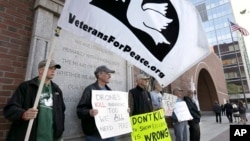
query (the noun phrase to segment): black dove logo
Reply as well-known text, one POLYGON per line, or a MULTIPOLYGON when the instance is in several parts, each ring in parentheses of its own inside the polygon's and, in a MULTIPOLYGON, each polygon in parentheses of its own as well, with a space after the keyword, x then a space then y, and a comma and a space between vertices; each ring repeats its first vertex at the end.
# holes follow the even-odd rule
POLYGON ((93 0, 89 3, 107 12, 113 16, 120 21, 129 28, 147 49, 156 58, 161 62, 164 58, 174 46, 177 40, 179 32, 179 22, 177 13, 170 1, 171 0, 104 0, 93 0))

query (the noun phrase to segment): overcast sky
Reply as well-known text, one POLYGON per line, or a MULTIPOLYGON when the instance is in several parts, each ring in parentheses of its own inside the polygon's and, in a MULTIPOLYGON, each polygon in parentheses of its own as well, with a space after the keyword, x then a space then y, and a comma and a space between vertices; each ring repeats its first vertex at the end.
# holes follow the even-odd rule
MULTIPOLYGON (((248 0, 231 0, 233 9, 235 14, 234 16, 235 16, 236 21, 240 26, 245 28, 250 34, 250 1, 248 0), (244 11, 242 10, 246 9, 246 13, 244 14, 240 14, 240 11, 244 11)), ((250 35, 246 36, 244 36, 244 40, 246 45, 246 48, 248 53, 248 57, 250 60, 250 35)))

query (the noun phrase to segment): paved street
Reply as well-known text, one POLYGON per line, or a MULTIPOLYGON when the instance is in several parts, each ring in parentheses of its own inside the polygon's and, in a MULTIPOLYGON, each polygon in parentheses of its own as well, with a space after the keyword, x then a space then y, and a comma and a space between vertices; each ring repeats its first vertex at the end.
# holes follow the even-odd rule
MULTIPOLYGON (((229 132, 230 124, 226 116, 223 115, 222 118, 222 122, 221 124, 217 123, 216 122, 215 116, 211 113, 210 114, 206 114, 202 116, 201 123, 200 122, 201 132, 201 141, 229 141, 229 132)), ((248 120, 247 124, 250 125, 250 113, 248 112, 247 114, 248 120)), ((171 133, 172 141, 174 141, 174 134, 172 128, 170 131, 171 133)), ((232 125, 237 124, 239 124, 234 122, 235 123, 231 123, 232 125)))

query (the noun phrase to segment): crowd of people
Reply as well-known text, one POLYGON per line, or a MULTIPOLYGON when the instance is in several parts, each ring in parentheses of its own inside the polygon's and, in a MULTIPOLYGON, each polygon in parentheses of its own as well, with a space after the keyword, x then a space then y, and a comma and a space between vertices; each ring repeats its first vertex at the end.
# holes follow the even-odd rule
POLYGON ((218 103, 213 105, 213 110, 216 116, 216 122, 218 121, 217 118, 219 118, 221 124, 221 116, 227 116, 228 121, 231 123, 235 122, 236 123, 240 123, 244 125, 245 125, 247 121, 246 112, 246 107, 245 103, 241 100, 239 100, 238 103, 234 102, 229 102, 228 100, 225 104, 221 104, 219 108, 218 104, 219 106, 218 101, 215 101, 215 103, 218 103))
MULTIPOLYGON (((34 120, 29 140, 36 141, 61 141, 64 130, 65 114, 65 104, 63 98, 63 93, 57 84, 52 81, 56 73, 56 70, 61 68, 61 65, 57 64, 54 60, 51 60, 47 73, 45 76, 45 81, 41 93, 38 106, 33 108, 35 102, 37 93, 44 73, 47 60, 43 60, 38 65, 38 76, 30 80, 22 82, 15 91, 5 107, 3 111, 5 117, 12 122, 10 129, 7 136, 7 141, 15 141, 24 140, 28 126, 30 120, 34 120)), ((83 92, 78 104, 77 103, 76 112, 78 117, 81 121, 82 130, 85 135, 85 141, 116 141, 115 137, 113 137, 102 139, 96 125, 94 117, 98 114, 98 110, 93 108, 91 102, 92 94, 92 90, 102 90, 111 91, 111 89, 108 85, 110 81, 111 75, 116 72, 104 65, 100 65, 94 72, 96 79, 96 81, 86 87, 83 92)), ((148 113, 163 108, 162 101, 162 86, 154 79, 151 92, 148 90, 149 82, 152 78, 144 74, 138 74, 135 79, 137 85, 128 91, 128 111, 130 116, 148 113)), ((177 98, 176 103, 180 102, 184 102, 188 111, 192 117, 192 119, 186 120, 180 120, 174 109, 171 118, 176 141, 187 141, 189 136, 189 141, 200 141, 200 125, 201 114, 197 103, 197 99, 194 98, 194 90, 187 90, 185 94, 183 88, 175 87, 172 92, 177 98)), ((216 116, 216 122, 221 124, 221 115, 226 115, 231 124, 233 121, 235 105, 228 102, 223 105, 219 105, 218 101, 214 102, 213 110, 216 116)), ((243 124, 246 124, 246 109, 243 102, 240 100, 237 106, 238 117, 243 124)))

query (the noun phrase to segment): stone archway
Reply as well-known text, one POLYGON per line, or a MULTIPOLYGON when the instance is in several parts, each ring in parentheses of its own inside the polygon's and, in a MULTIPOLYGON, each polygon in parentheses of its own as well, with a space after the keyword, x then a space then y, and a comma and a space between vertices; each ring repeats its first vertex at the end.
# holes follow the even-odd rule
POLYGON ((211 76, 207 70, 205 69, 201 69, 198 76, 198 83, 197 90, 198 98, 200 106, 201 111, 212 111, 212 107, 214 100, 218 100, 218 98, 216 88, 214 84, 214 82, 211 76))

